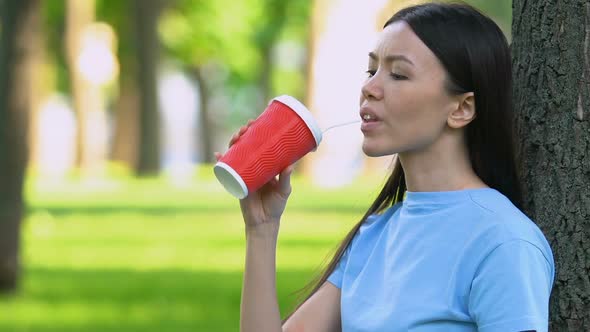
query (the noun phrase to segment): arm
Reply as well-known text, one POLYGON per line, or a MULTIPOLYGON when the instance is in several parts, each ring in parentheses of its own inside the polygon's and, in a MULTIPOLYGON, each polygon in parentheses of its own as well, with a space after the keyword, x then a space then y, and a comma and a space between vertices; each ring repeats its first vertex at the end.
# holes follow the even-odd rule
POLYGON ((308 331, 318 332, 325 331, 340 331, 340 290, 329 282, 325 282, 320 289, 297 310, 287 321, 281 329, 281 321, 276 290, 276 267, 275 263, 276 251, 276 230, 270 229, 251 231, 247 234, 246 264, 242 294, 240 332, 255 331, 259 332, 272 331, 299 332, 308 331))
POLYGON ((264 227, 246 232, 246 260, 241 300, 240 331, 244 332, 255 331, 259 332, 272 331, 281 331, 281 321, 276 291, 276 266, 275 262, 278 227, 274 227, 264 227))
POLYGON ((484 332, 517 331, 548 331, 548 306, 554 270, 551 253, 545 254, 536 246, 529 242, 522 240, 511 240, 495 248, 481 264, 473 280, 469 298, 469 310, 478 326, 478 331, 484 332))
MULTIPOLYGON (((276 249, 280 220, 291 192, 290 175, 293 170, 293 166, 289 166, 280 174, 278 179, 273 179, 257 191, 251 193, 245 198, 239 201, 245 224, 246 234, 246 258, 241 303, 240 332, 275 332, 282 331, 281 322, 276 290, 276 249)), ((340 321, 340 290, 334 286, 326 283, 320 290, 301 306, 297 312, 285 323, 285 331, 339 331, 340 321)), ((247 131, 251 121, 233 136, 229 144, 231 146, 247 131)), ((221 155, 216 152, 216 156, 219 160, 221 155)))
POLYGON ((303 304, 287 321, 283 326, 283 331, 288 332, 304 332, 313 331, 337 332, 341 331, 341 321, 340 302, 341 290, 329 282, 325 282, 316 293, 303 304))

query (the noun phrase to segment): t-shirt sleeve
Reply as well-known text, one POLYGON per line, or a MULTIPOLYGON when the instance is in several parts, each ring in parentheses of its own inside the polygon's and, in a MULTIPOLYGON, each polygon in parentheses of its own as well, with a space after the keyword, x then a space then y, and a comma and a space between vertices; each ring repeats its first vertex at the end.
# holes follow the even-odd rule
POLYGON ((350 253, 351 244, 350 244, 340 259, 335 268, 328 278, 327 281, 331 283, 338 288, 341 289, 344 272, 350 253))
POLYGON ((473 280, 469 298, 469 311, 476 323, 480 332, 520 331, 535 330, 539 332, 546 332, 548 328, 548 304, 553 281, 554 269, 551 253, 544 254, 538 247, 529 242, 522 240, 513 240, 500 245, 491 252, 480 265, 473 280))

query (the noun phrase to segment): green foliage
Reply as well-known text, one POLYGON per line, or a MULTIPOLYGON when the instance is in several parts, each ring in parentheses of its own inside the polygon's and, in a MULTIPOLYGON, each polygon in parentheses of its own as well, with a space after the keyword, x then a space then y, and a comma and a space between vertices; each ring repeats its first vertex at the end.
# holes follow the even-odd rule
POLYGON ((190 69, 209 67, 204 78, 210 85, 215 94, 225 96, 230 103, 227 118, 219 117, 226 127, 230 130, 242 124, 247 119, 258 116, 265 104, 266 89, 273 94, 291 94, 302 98, 305 84, 305 66, 290 69, 278 68, 273 61, 273 52, 277 44, 285 40, 299 44, 303 50, 307 44, 308 21, 310 1, 252 0, 235 2, 227 0, 204 1, 179 0, 165 11, 159 26, 159 31, 166 53, 190 69), (270 69, 270 87, 263 86, 264 74, 270 69))
MULTIPOLYGON (((288 4, 287 13, 285 19, 286 20, 282 34, 282 39, 297 40, 303 42, 307 41, 310 25, 311 10, 312 6, 312 1, 306 0, 296 0, 292 1, 286 1, 288 4)), ((281 0, 274 0, 279 1, 281 0)))
MULTIPOLYGON (((287 67, 275 63, 274 71, 272 74, 272 95, 288 94, 301 99, 305 97, 307 82, 306 64, 308 60, 307 57, 309 53, 307 49, 308 45, 310 29, 311 1, 299 0, 301 1, 289 1, 287 6, 281 33, 277 38, 274 45, 275 48, 280 45, 286 43, 296 47, 298 50, 296 57, 301 57, 300 61, 287 67)), ((274 60, 290 61, 294 57, 290 56, 289 58, 276 59, 274 60)), ((278 56, 284 57, 283 53, 278 56)))
MULTIPOLYGON (((238 325, 244 251, 243 223, 236 200, 230 197, 213 178, 210 165, 198 170, 192 182, 181 188, 171 187, 164 177, 141 180, 122 178, 101 183, 72 182, 56 185, 34 178, 27 185, 29 208, 23 231, 23 274, 21 292, 13 297, 0 299, 0 330, 17 332, 122 331, 128 332, 171 331, 236 331, 238 325)), ((318 190, 297 176, 293 182, 294 191, 282 223, 277 256, 277 286, 282 313, 286 314, 295 302, 294 292, 306 284, 324 259, 362 214, 381 179, 362 179, 355 185, 339 190, 318 190)))
POLYGON ((231 1, 227 0, 211 1, 203 1, 181 0, 174 6, 169 8, 164 12, 159 27, 160 36, 168 53, 188 66, 199 67, 209 62, 220 62, 226 65, 240 82, 246 82, 254 78, 260 65, 260 60, 252 41, 252 28, 256 23, 260 6, 256 0, 244 1, 231 1))
POLYGON ((296 70, 292 70, 277 68, 273 74, 273 90, 275 95, 284 94, 288 94, 293 96, 297 98, 301 98, 305 95, 306 91, 305 91, 307 83, 305 80, 305 77, 302 72, 296 70))

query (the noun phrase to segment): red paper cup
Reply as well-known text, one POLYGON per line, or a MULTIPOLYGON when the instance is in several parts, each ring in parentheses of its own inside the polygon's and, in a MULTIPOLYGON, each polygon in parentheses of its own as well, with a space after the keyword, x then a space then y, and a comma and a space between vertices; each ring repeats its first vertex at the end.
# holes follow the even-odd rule
POLYGON ((322 138, 322 133, 317 123, 307 108, 296 99, 290 96, 284 95, 273 99, 262 114, 252 123, 248 129, 214 166, 214 172, 218 180, 230 194, 240 199, 257 190, 287 167, 295 162, 311 151, 316 149, 322 138))

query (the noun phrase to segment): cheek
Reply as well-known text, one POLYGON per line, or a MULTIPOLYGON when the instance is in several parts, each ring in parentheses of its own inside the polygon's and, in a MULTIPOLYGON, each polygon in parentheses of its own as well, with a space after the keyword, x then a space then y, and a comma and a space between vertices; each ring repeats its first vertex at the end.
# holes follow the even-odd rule
POLYGON ((435 81, 414 81, 398 83, 389 87, 386 96, 386 106, 390 121, 390 125, 396 128, 398 132, 408 135, 414 134, 425 134, 434 130, 439 130, 446 122, 449 102, 449 98, 445 93, 443 87, 435 81))
POLYGON ((392 102, 390 109, 390 124, 404 139, 413 140, 428 140, 440 133, 446 122, 445 108, 435 97, 422 94, 410 98, 398 99, 392 102))
POLYGON ((390 118, 391 124, 404 130, 411 129, 407 126, 414 127, 416 122, 418 122, 423 116, 424 111, 423 108, 423 102, 417 97, 407 98, 402 94, 398 94, 399 98, 391 98, 387 105, 388 117, 390 118))

